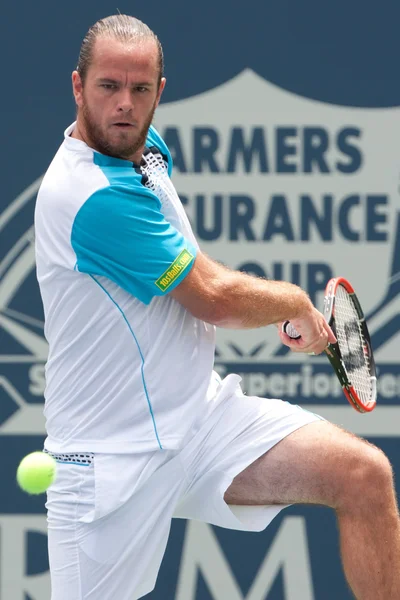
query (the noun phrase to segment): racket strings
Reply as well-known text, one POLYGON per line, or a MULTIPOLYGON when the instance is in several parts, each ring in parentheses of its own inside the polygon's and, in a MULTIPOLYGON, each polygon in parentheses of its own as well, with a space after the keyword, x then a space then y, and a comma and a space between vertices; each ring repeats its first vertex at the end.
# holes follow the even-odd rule
POLYGON ((371 377, 371 369, 368 345, 363 334, 359 316, 350 296, 343 286, 339 285, 335 297, 335 318, 336 334, 343 362, 352 384, 360 398, 362 402, 367 403, 372 399, 373 393, 373 385, 371 377))

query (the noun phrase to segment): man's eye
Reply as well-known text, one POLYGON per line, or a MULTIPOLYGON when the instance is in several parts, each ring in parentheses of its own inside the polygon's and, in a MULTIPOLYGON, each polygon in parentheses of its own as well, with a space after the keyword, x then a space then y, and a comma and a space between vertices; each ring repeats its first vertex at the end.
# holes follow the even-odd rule
POLYGON ((136 91, 139 91, 137 92, 142 93, 148 91, 148 88, 147 88, 143 86, 138 86, 137 88, 136 86, 136 91))
POLYGON ((116 89, 117 86, 114 84, 101 84, 101 88, 102 86, 104 89, 113 90, 111 89, 116 89))

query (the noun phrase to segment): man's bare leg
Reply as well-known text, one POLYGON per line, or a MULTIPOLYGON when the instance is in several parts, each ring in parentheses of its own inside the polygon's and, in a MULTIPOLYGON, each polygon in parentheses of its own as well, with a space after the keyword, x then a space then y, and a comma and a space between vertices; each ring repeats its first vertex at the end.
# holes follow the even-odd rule
POLYGON ((226 492, 225 499, 228 504, 241 505, 287 504, 306 503, 326 505, 334 509, 338 519, 343 567, 350 587, 358 600, 400 600, 400 524, 391 468, 388 459, 378 448, 327 422, 318 421, 303 427, 288 436, 236 477, 226 492))

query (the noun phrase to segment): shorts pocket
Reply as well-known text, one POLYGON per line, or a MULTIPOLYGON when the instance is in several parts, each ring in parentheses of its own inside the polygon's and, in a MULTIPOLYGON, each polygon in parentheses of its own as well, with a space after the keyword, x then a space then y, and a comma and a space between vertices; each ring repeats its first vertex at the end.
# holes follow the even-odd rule
POLYGON ((48 489, 46 506, 48 513, 48 518, 49 526, 53 525, 57 527, 61 525, 66 526, 72 526, 77 520, 93 513, 95 504, 94 466, 92 462, 84 465, 70 461, 63 460, 57 455, 52 455, 57 463, 56 479, 48 489))

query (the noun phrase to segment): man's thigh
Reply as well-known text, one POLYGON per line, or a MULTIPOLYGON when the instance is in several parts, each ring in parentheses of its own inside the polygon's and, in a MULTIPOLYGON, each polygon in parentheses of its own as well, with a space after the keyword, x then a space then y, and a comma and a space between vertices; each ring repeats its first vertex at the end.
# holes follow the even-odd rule
POLYGON ((216 407, 211 411, 201 427, 179 455, 188 477, 189 485, 187 491, 177 506, 174 516, 181 518, 198 520, 226 528, 250 531, 262 531, 287 503, 271 506, 249 506, 237 508, 229 507, 224 498, 225 493, 236 477, 255 461, 270 451, 277 444, 293 432, 312 422, 321 421, 320 417, 299 407, 280 400, 245 396, 239 389, 216 400, 216 407))
POLYGON ((338 498, 351 473, 362 467, 363 463, 377 451, 373 445, 326 421, 316 421, 302 427, 290 434, 237 475, 225 493, 224 499, 230 505, 259 505, 304 503, 319 504, 335 507, 338 498))

